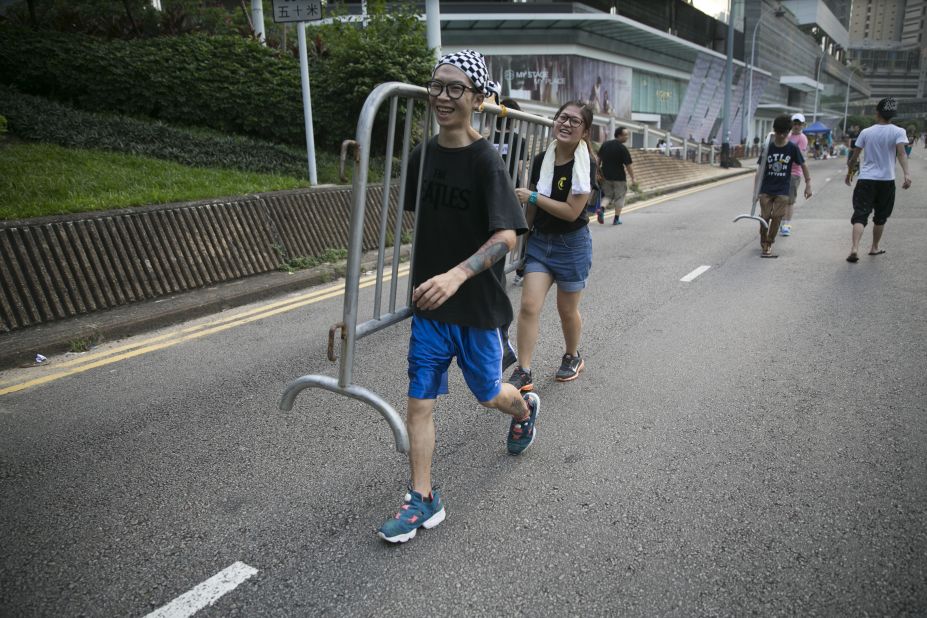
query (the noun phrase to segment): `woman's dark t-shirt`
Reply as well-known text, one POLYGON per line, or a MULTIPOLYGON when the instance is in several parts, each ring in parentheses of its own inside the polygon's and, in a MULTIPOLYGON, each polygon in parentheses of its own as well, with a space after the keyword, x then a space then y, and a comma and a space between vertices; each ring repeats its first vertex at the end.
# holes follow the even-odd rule
MULTIPOLYGON (((584 207, 575 221, 568 221, 559 218, 538 207, 534 221, 534 229, 541 233, 552 234, 564 234, 580 229, 589 223, 588 215, 584 207)), ((565 164, 555 166, 550 198, 557 201, 566 202, 571 193, 573 172, 573 160, 565 164)), ((536 187, 540 177, 540 172, 545 152, 535 156, 532 166, 530 186, 536 187)), ((594 158, 590 156, 590 186, 595 186, 596 168, 594 158)))
MULTIPOLYGON (((433 137, 429 142, 424 165, 420 208, 413 261, 412 285, 418 286, 432 277, 447 272, 477 252, 496 230, 511 229, 521 234, 527 231, 523 210, 516 197, 499 154, 487 140, 481 139, 464 148, 452 149, 441 147, 433 137)), ((497 328, 513 321, 513 311, 507 295, 501 261, 494 266, 464 282, 455 294, 437 309, 428 311, 413 308, 414 314, 441 322, 485 329, 497 328)), ((421 153, 421 145, 413 150, 409 162, 404 205, 406 210, 414 210, 421 153)))

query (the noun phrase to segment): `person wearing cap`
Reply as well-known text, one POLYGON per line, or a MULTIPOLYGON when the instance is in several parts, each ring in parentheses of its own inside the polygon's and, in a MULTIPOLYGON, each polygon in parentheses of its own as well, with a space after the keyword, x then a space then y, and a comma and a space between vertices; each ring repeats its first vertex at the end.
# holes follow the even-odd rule
POLYGON ((513 309, 506 293, 504 276, 497 264, 515 247, 517 235, 528 231, 523 211, 514 194, 507 170, 497 151, 471 125, 471 115, 498 86, 489 80, 484 56, 470 49, 442 56, 425 86, 429 102, 439 133, 413 150, 408 167, 405 209, 419 211, 411 278, 413 313, 408 358, 409 383, 406 420, 410 443, 411 484, 399 512, 380 527, 377 534, 387 542, 400 543, 412 539, 420 527, 433 528, 445 519, 445 506, 439 491, 432 486, 431 472, 435 441, 434 409, 437 396, 447 393, 447 370, 455 357, 469 388, 483 406, 499 410, 511 417, 507 442, 508 453, 519 455, 535 440, 534 426, 541 402, 534 392, 523 396, 515 387, 502 381, 503 344, 500 327, 513 321, 513 309))
MULTIPOLYGON (((790 236, 792 232, 791 222, 803 172, 801 166, 793 162, 791 169, 790 182, 790 190, 788 200, 788 204, 785 209, 780 228, 780 235, 785 236, 790 236)), ((808 149, 808 138, 803 132, 806 120, 802 113, 796 113, 791 116, 792 127, 788 138, 790 142, 796 145, 804 158, 808 149)))
POLYGON ((788 204, 791 183, 791 170, 793 165, 799 165, 804 174, 805 182, 805 199, 811 198, 810 176, 804 157, 796 145, 789 141, 788 137, 791 131, 792 122, 787 114, 775 117, 773 124, 774 133, 763 153, 757 161, 757 173, 760 186, 758 195, 761 208, 761 216, 767 225, 760 225, 761 258, 774 258, 779 257, 772 251, 783 215, 788 204))
POLYGON ((849 187, 852 183, 852 172, 861 153, 865 151, 852 199, 853 205, 851 247, 847 262, 858 263, 859 244, 871 213, 873 217, 872 243, 868 252, 871 257, 886 253, 880 246, 885 225, 893 210, 896 189, 895 178, 895 160, 900 163, 904 175, 902 188, 906 190, 912 185, 905 148, 907 137, 905 130, 889 122, 897 114, 897 101, 893 98, 884 98, 878 102, 876 110, 876 123, 860 132, 848 161, 848 171, 845 182, 849 187))

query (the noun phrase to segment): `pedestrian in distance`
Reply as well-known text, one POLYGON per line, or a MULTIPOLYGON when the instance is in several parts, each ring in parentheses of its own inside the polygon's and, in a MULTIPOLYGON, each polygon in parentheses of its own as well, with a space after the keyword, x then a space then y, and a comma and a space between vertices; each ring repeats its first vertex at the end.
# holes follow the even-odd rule
MULTIPOLYGON (((791 223, 794 212, 794 205, 797 199, 798 191, 801 183, 802 173, 802 168, 794 162, 791 167, 789 200, 782 221, 780 228, 780 233, 783 237, 791 235, 792 229, 791 223)), ((805 117, 800 113, 796 113, 791 116, 792 126, 788 139, 798 147, 803 157, 805 157, 808 149, 808 140, 803 131, 805 124, 805 117)))
POLYGON ((557 307, 564 337, 565 351, 555 377, 559 381, 575 380, 585 367, 579 351, 582 323, 579 307, 583 290, 586 286, 592 258, 592 244, 586 205, 595 182, 595 160, 589 138, 589 130, 593 120, 593 112, 580 101, 571 101, 561 106, 554 117, 553 139, 545 151, 534 158, 528 188, 516 188, 517 199, 526 205, 527 221, 532 230, 527 242, 525 258, 525 273, 517 329, 517 345, 518 363, 508 382, 523 392, 533 391, 532 363, 539 330, 539 317, 549 289, 557 283, 557 307))
POLYGON ((897 101, 890 97, 879 100, 876 110, 876 123, 860 132, 848 161, 848 171, 845 182, 849 187, 852 183, 852 172, 861 153, 865 152, 852 198, 853 205, 851 247, 847 262, 858 263, 859 244, 871 213, 873 217, 872 243, 869 252, 872 257, 886 253, 880 246, 885 225, 893 210, 896 190, 895 177, 895 162, 897 158, 903 170, 902 188, 906 190, 912 185, 905 148, 907 137, 905 130, 890 122, 897 112, 897 101))
POLYGON ((408 358, 409 390, 406 422, 410 441, 411 485, 399 513, 379 527, 379 537, 396 544, 413 538, 420 527, 432 528, 444 520, 446 511, 440 492, 432 486, 431 470, 435 444, 434 406, 438 395, 447 394, 447 370, 455 356, 469 389, 484 407, 498 410, 511 417, 506 445, 510 454, 520 454, 533 443, 540 400, 534 392, 523 396, 517 388, 502 381, 503 346, 500 327, 512 321, 513 313, 500 269, 493 267, 515 247, 517 235, 527 232, 523 210, 515 198, 504 163, 488 141, 472 128, 470 118, 492 89, 483 55, 469 49, 442 56, 425 87, 438 129, 437 136, 416 147, 409 160, 405 209, 415 210, 420 160, 424 155, 412 279, 413 313, 408 358))
POLYGON ((804 176, 805 184, 804 196, 807 200, 812 196, 810 174, 803 155, 797 146, 788 139, 793 122, 788 115, 779 115, 773 122, 773 135, 757 163, 757 174, 761 175, 759 197, 762 218, 768 225, 760 225, 761 258, 776 258, 773 248, 781 221, 788 205, 791 186, 791 167, 798 164, 804 176))
MULTIPOLYGON (((627 179, 630 178, 632 185, 636 184, 630 151, 625 146, 630 134, 625 127, 617 127, 614 133, 614 139, 604 142, 599 149, 598 153, 599 171, 598 178, 603 196, 614 209, 613 226, 622 224, 620 217, 625 201, 628 189, 627 179)), ((604 212, 605 203, 597 214, 597 219, 600 224, 605 224, 604 212)))

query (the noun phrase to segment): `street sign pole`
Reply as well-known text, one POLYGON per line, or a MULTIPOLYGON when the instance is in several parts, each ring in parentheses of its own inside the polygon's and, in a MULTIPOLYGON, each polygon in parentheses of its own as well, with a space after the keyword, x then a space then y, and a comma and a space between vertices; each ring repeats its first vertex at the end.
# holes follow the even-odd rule
POLYGON ((310 185, 314 186, 318 184, 314 140, 307 46, 305 29, 308 21, 314 21, 322 19, 321 0, 273 0, 274 21, 278 23, 296 22, 300 60, 300 70, 305 132, 306 137, 308 173, 310 185))
POLYGON ((300 68, 305 131, 306 136, 308 172, 310 185, 314 186, 318 184, 315 153, 310 87, 306 38, 306 22, 298 22, 297 27, 300 58, 300 68))

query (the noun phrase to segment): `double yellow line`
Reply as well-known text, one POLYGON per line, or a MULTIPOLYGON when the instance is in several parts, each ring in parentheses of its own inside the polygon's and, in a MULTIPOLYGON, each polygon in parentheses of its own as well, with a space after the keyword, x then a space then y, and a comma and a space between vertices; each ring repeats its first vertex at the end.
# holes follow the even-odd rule
MULTIPOLYGON (((171 347, 184 342, 193 340, 252 322, 290 311, 304 306, 340 296, 344 293, 344 283, 342 283, 296 296, 219 319, 184 328, 104 350, 88 353, 74 359, 55 363, 54 370, 47 374, 27 381, 10 383, 0 386, 0 396, 16 392, 144 354, 171 347)), ((372 287, 376 281, 374 274, 361 278, 359 288, 372 287)), ((409 264, 402 264, 398 271, 399 278, 409 273, 409 264)), ((384 283, 391 279, 391 272, 385 272, 383 278, 384 283)))

